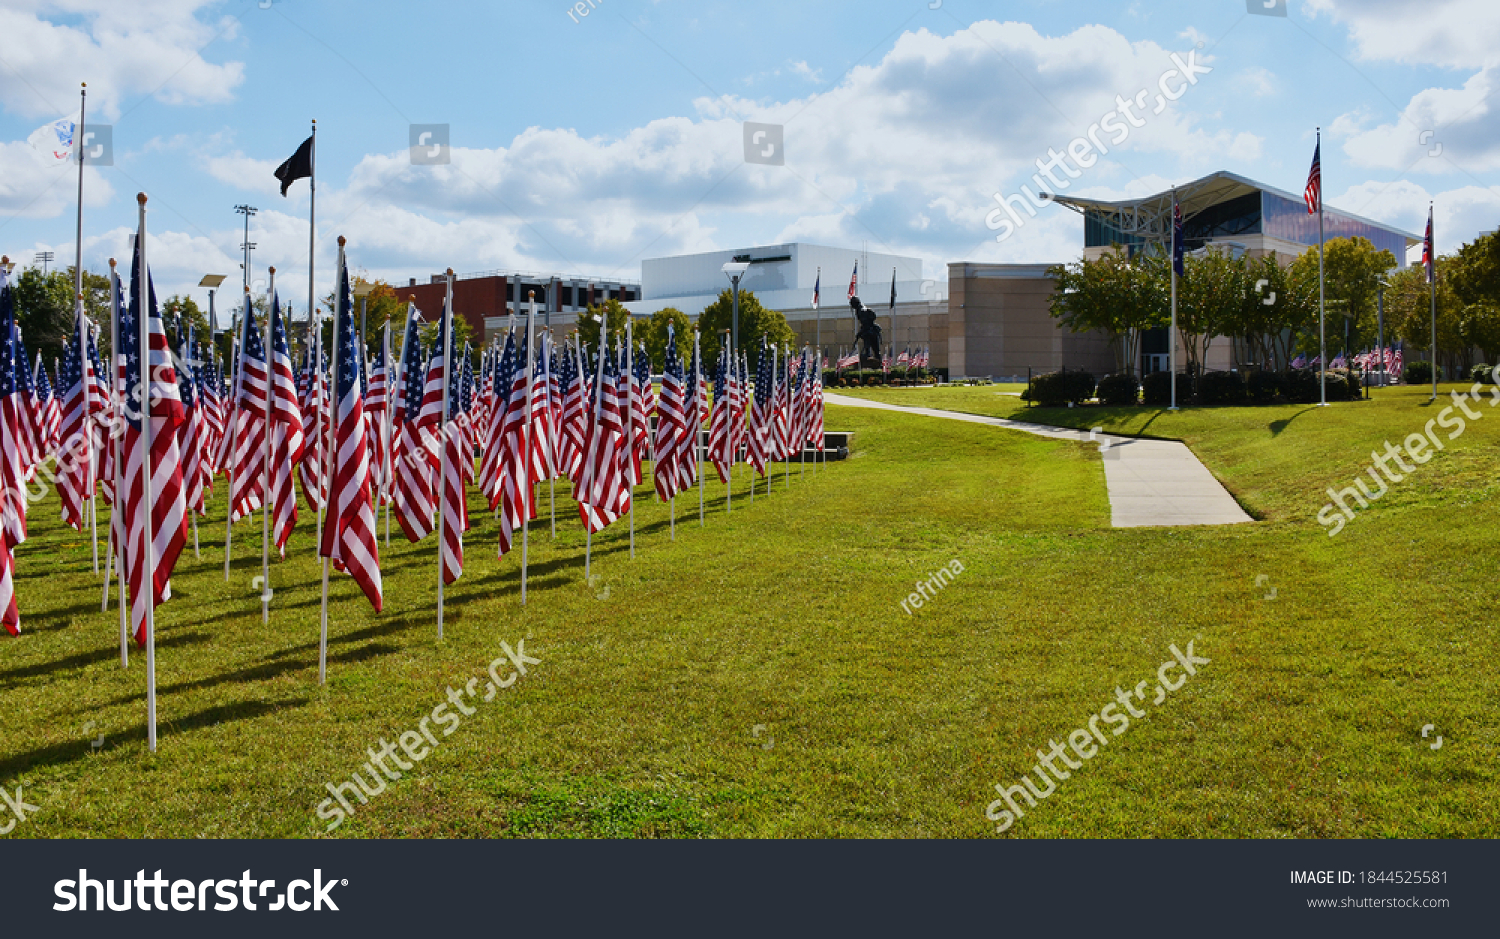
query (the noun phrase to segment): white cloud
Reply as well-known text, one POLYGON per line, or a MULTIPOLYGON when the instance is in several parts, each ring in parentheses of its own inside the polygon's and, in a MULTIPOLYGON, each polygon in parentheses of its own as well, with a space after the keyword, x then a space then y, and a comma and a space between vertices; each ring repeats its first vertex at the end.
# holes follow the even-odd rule
POLYGON ((1459 88, 1431 88, 1412 97, 1398 120, 1371 127, 1369 115, 1358 111, 1340 116, 1330 131, 1347 137, 1343 150, 1359 165, 1431 173, 1479 172, 1500 167, 1500 122, 1495 121, 1492 101, 1500 90, 1500 64, 1474 74, 1459 88))
POLYGON ((234 37, 237 21, 227 16, 210 23, 198 18, 200 8, 214 5, 205 0, 140 0, 126 4, 115 0, 9 0, 0 10, 0 34, 5 40, 6 69, 0 69, 0 103, 8 110, 30 117, 53 118, 77 112, 80 82, 88 80, 90 112, 108 123, 119 117, 124 99, 146 93, 172 105, 228 102, 245 75, 242 62, 209 63, 199 51, 216 40, 234 37))
POLYGON ((1427 0, 1417 3, 1406 0, 1306 0, 1306 9, 1314 15, 1326 15, 1333 21, 1348 27, 1350 36, 1361 58, 1456 68, 1477 68, 1500 61, 1500 10, 1492 0, 1427 0))
MULTIPOLYGON (((27 218, 52 218, 76 206, 77 165, 71 162, 59 163, 44 157, 24 141, 0 143, 0 213, 27 218)), ((85 167, 85 207, 105 205, 113 194, 113 189, 96 168, 85 167)))
POLYGON ((814 69, 810 67, 806 61, 796 61, 791 64, 792 71, 796 74, 801 75, 813 82, 821 84, 823 80, 821 74, 821 69, 814 69))
POLYGON ((1277 88, 1274 74, 1264 67, 1254 66, 1243 70, 1233 76, 1235 86, 1256 97, 1262 97, 1273 93, 1277 88))

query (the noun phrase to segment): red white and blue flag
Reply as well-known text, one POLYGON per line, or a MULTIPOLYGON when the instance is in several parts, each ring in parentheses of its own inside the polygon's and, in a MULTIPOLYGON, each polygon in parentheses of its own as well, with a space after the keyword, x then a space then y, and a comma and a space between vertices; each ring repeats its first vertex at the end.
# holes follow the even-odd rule
POLYGON ((1435 257, 1433 227, 1433 210, 1431 205, 1423 243, 1423 253, 1421 262, 1425 268, 1426 278, 1429 283, 1435 280, 1435 257))
POLYGON ((0 624, 12 637, 19 634, 20 624, 13 577, 13 548, 26 540, 26 497, 21 456, 22 414, 26 406, 17 389, 15 345, 16 326, 13 297, 7 270, 0 265, 0 363, 0 624))
POLYGON ((1321 145, 1319 136, 1312 162, 1304 193, 1304 197, 1308 210, 1308 214, 1313 214, 1321 210, 1321 174, 1320 155, 1321 145))

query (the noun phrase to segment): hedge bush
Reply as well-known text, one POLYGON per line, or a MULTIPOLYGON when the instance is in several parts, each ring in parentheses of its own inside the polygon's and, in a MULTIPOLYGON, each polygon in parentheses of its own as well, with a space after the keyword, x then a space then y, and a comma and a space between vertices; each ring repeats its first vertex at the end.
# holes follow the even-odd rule
POLYGON ((1249 399, 1256 403, 1270 403, 1280 391, 1280 377, 1275 371, 1261 370, 1250 374, 1247 383, 1247 391, 1249 399))
POLYGON ((1095 382, 1091 374, 1083 371, 1058 371, 1033 377, 1029 390, 1030 394, 1025 400, 1033 400, 1044 407, 1060 407, 1072 403, 1079 403, 1093 396, 1095 389, 1095 382))
POLYGON ((1102 404, 1112 406, 1135 405, 1139 400, 1140 382, 1131 374, 1115 374, 1106 376, 1099 381, 1097 389, 1098 398, 1102 404))
POLYGON ((1247 398, 1247 391, 1244 377, 1239 372, 1229 371, 1211 371, 1203 374, 1198 380, 1198 394, 1200 403, 1208 405, 1237 405, 1244 404, 1247 398))
POLYGON ((1492 366, 1485 364, 1479 364, 1474 366, 1471 372, 1471 381, 1483 383, 1493 383, 1493 371, 1492 366))
MULTIPOLYGON (((1169 373, 1162 371, 1146 375, 1142 383, 1143 399, 1145 404, 1158 406, 1171 404, 1171 387, 1169 373)), ((1188 403, 1191 397, 1191 378, 1185 373, 1176 373, 1176 397, 1179 404, 1188 403)))
POLYGON ((1317 382, 1317 373, 1315 369, 1291 369, 1281 373, 1279 380, 1281 394, 1288 402, 1302 404, 1314 403, 1320 400, 1319 390, 1317 382))
POLYGON ((1415 361, 1404 364, 1402 379, 1405 384, 1430 384, 1433 378, 1432 363, 1424 361, 1415 361))

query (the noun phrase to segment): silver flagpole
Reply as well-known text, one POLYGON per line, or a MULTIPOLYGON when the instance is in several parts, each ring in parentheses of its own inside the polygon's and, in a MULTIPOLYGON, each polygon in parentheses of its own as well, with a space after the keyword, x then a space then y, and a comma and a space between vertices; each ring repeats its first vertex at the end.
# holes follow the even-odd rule
POLYGON ((732 377, 737 366, 734 360, 732 331, 725 329, 724 361, 726 365, 725 376, 726 425, 725 442, 730 450, 728 455, 729 469, 728 479, 726 483, 726 513, 732 513, 732 489, 735 451, 733 412, 733 399, 727 390, 735 383, 732 377))
POLYGON ((532 422, 534 363, 534 324, 536 309, 535 290, 528 292, 529 305, 527 319, 526 370, 526 391, 523 433, 523 447, 526 482, 521 505, 523 520, 523 545, 521 571, 521 604, 525 606, 527 585, 530 517, 529 510, 535 494, 534 481, 530 477, 534 462, 532 450, 533 434, 532 422))
MULTIPOLYGON (((596 433, 599 419, 601 406, 596 396, 602 395, 602 383, 604 375, 604 360, 608 352, 605 340, 605 322, 601 322, 600 339, 600 344, 597 367, 597 376, 594 385, 594 394, 590 395, 596 433)), ((592 529, 586 523, 586 581, 590 577, 592 529)), ((596 488, 595 481, 585 468, 585 477, 590 484, 590 489, 596 488)), ((593 497, 592 491, 583 494, 589 498, 593 497)))
MULTIPOLYGON (((547 445, 551 448, 550 461, 553 465, 551 469, 553 475, 549 478, 550 492, 551 537, 554 541, 556 537, 556 479, 560 432, 560 414, 551 413, 552 400, 550 393, 553 379, 551 371, 551 352, 553 339, 549 327, 545 334, 544 343, 546 347, 543 364, 549 414, 551 415, 552 433, 547 445)), ((548 311, 550 318, 550 305, 548 311)))
POLYGON ((1176 259, 1178 251, 1176 217, 1178 211, 1175 187, 1173 193, 1174 215, 1173 220, 1173 233, 1171 245, 1171 318, 1169 334, 1169 379, 1170 397, 1169 410, 1177 410, 1176 393, 1177 382, 1176 373, 1177 315, 1177 295, 1178 277, 1176 269, 1176 259))
POLYGON ((1429 257, 1427 274, 1429 282, 1431 317, 1431 343, 1432 401, 1437 400, 1438 368, 1438 350, 1436 338, 1436 246, 1433 219, 1433 203, 1429 202, 1429 230, 1432 236, 1426 250, 1429 257))
POLYGON ((693 415, 692 430, 695 459, 695 469, 698 480, 700 496, 700 527, 705 526, 704 513, 704 482, 702 464, 705 453, 702 441, 702 416, 701 409, 702 391, 701 382, 700 335, 695 324, 694 329, 694 362, 693 415))
POLYGON ((629 536, 630 558, 635 559, 635 527, 634 508, 635 496, 634 467, 638 466, 638 461, 634 452, 634 399, 641 391, 636 388, 632 326, 633 316, 627 315, 625 337, 627 380, 627 387, 631 390, 626 402, 625 435, 627 468, 629 472, 625 473, 627 486, 630 491, 629 524, 629 536))
POLYGON ((448 268, 445 277, 445 297, 442 326, 439 337, 440 353, 442 360, 442 407, 439 425, 439 471, 436 489, 438 496, 438 512, 437 523, 439 571, 437 594, 437 631, 439 640, 443 639, 444 591, 442 554, 445 548, 445 521, 443 508, 446 497, 446 469, 447 449, 446 442, 449 401, 449 380, 452 319, 452 302, 454 275, 452 268, 448 268))
POLYGON ((242 342, 241 335, 250 319, 251 313, 249 289, 247 285, 244 289, 244 310, 237 326, 233 348, 236 355, 234 393, 231 402, 232 407, 227 409, 226 432, 228 447, 225 451, 228 479, 228 508, 226 513, 225 564, 225 582, 229 583, 232 554, 233 488, 235 473, 235 442, 234 428, 237 423, 238 402, 243 381, 243 371, 238 360, 242 342))
MULTIPOLYGON (((115 501, 111 511, 111 534, 114 539, 114 557, 118 559, 117 570, 120 644, 122 669, 128 667, 128 607, 126 577, 124 565, 125 555, 124 539, 120 530, 123 524, 120 520, 123 495, 122 480, 123 456, 118 445, 120 438, 117 425, 113 424, 110 439, 105 445, 114 447, 115 455, 113 470, 115 501)), ((111 373, 109 377, 111 415, 117 419, 121 416, 116 409, 119 389, 119 324, 117 316, 121 294, 121 283, 116 271, 116 261, 111 257, 111 373)))
MULTIPOLYGON (((77 152, 78 174, 75 250, 75 281, 74 290, 77 306, 77 315, 80 319, 84 317, 81 256, 82 250, 85 151, 84 147, 86 120, 86 83, 81 83, 79 122, 74 134, 75 148, 77 152)), ((91 531, 91 550, 94 575, 98 575, 97 514, 97 483, 94 473, 94 455, 93 434, 91 430, 87 434, 89 453, 87 480, 89 496, 89 511, 91 531)), ((86 374, 89 364, 84 330, 79 328, 82 373, 86 374)), ((91 391, 85 387, 85 396, 91 391)))
POLYGON ((396 386, 392 379, 398 374, 391 356, 390 337, 390 323, 388 319, 383 332, 383 359, 386 364, 386 402, 381 424, 381 433, 384 455, 382 470, 385 484, 385 546, 389 549, 391 504, 393 502, 396 470, 393 452, 393 418, 396 386))
POLYGON ((141 456, 142 511, 149 513, 142 540, 145 593, 134 602, 146 604, 145 623, 147 654, 147 723, 149 751, 157 750, 154 612, 155 550, 149 517, 152 507, 151 420, 149 385, 151 379, 150 314, 150 300, 146 237, 146 193, 138 193, 139 309, 139 348, 141 384, 139 392, 139 413, 142 430, 140 438, 141 456))
POLYGON ((263 459, 263 512, 262 590, 261 595, 263 625, 269 622, 269 605, 271 594, 269 583, 269 550, 270 530, 272 441, 274 424, 271 405, 273 399, 275 382, 271 325, 270 305, 275 303, 275 266, 269 268, 268 299, 268 313, 264 328, 264 346, 267 368, 267 386, 265 439, 263 459))
POLYGON ((1324 200, 1321 183, 1320 131, 1318 127, 1316 150, 1319 160, 1318 212, 1319 228, 1319 321, 1320 343, 1319 366, 1320 406, 1327 406, 1326 393, 1326 361, 1325 316, 1324 251, 1324 200))
MULTIPOLYGON (((336 438, 335 419, 338 408, 337 403, 340 347, 338 309, 342 296, 341 272, 345 271, 345 253, 346 239, 341 234, 338 238, 338 262, 336 270, 333 327, 333 348, 330 390, 323 405, 321 433, 325 434, 326 451, 324 456, 323 503, 331 510, 332 481, 336 466, 336 438)), ((319 656, 319 684, 326 684, 330 557, 324 555, 321 574, 321 602, 319 656)), ((324 541, 324 526, 333 523, 331 511, 319 515, 318 535, 320 554, 324 541)), ((319 344, 322 330, 318 330, 319 344)), ((314 377, 321 381, 321 373, 314 377)))

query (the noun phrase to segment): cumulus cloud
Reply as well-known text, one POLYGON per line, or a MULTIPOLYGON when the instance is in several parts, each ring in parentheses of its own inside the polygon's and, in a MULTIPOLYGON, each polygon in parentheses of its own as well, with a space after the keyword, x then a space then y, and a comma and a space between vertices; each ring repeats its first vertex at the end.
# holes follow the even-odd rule
POLYGON ((1455 68, 1475 68, 1500 62, 1500 14, 1492 0, 1428 0, 1419 4, 1407 0, 1306 0, 1305 7, 1313 16, 1325 16, 1346 27, 1359 56, 1366 59, 1455 68))
POLYGON ((1359 165, 1433 173, 1476 172, 1500 167, 1500 122, 1495 121, 1492 101, 1500 89, 1500 63, 1472 75, 1460 88, 1431 88, 1414 95, 1397 120, 1376 124, 1363 111, 1342 115, 1331 130, 1347 137, 1343 150, 1359 165))
POLYGON ((216 40, 234 37, 237 23, 232 17, 220 17, 211 22, 199 17, 200 9, 214 5, 206 0, 139 0, 127 4, 114 0, 11 0, 0 8, 0 36, 5 37, 6 69, 0 70, 0 104, 13 113, 43 119, 76 113, 80 81, 90 81, 90 111, 108 122, 120 117, 122 101, 134 95, 149 94, 170 104, 220 103, 231 100, 234 89, 244 80, 244 65, 238 62, 210 63, 199 51, 216 40))

